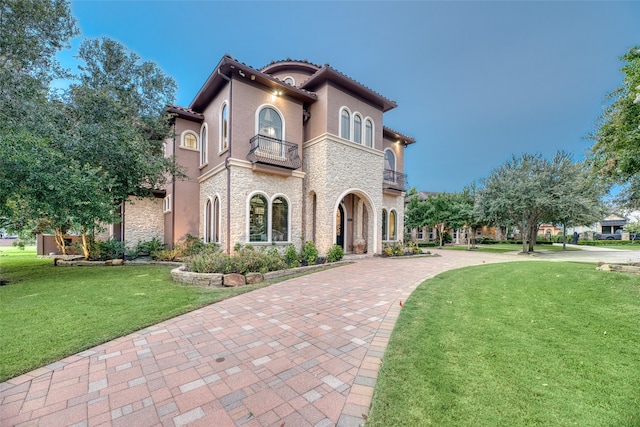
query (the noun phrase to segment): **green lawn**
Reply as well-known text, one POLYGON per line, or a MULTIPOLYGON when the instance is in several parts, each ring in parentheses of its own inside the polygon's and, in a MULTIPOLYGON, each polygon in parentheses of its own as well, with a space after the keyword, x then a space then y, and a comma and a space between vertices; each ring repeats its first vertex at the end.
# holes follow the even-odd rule
MULTIPOLYGON (((495 243, 497 244, 476 245, 476 248, 471 250, 478 252, 497 253, 518 252, 522 252, 522 245, 503 243, 495 243)), ((561 251, 563 250, 562 246, 548 245, 534 245, 534 251, 561 251)), ((450 250, 468 250, 467 245, 459 245, 455 246, 445 246, 441 249, 450 250)), ((578 251, 581 249, 567 247, 566 251, 578 251)))
POLYGON ((160 266, 88 267, 54 267, 51 259, 37 259, 33 247, 20 252, 15 248, 2 247, 0 251, 0 278, 10 282, 0 289, 0 382, 104 342, 219 300, 255 289, 256 285, 239 288, 209 289, 177 285, 172 282, 170 275, 171 267, 160 266))
POLYGON ((640 426, 640 276, 598 271, 587 264, 524 261, 473 267, 447 272, 425 282, 415 290, 404 306, 394 331, 381 368, 367 426, 640 426))

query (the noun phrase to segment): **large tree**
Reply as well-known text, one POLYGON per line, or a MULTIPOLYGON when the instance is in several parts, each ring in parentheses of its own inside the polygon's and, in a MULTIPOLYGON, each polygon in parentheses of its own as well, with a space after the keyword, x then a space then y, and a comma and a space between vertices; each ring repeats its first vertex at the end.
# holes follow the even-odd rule
POLYGON ((596 132, 591 136, 595 142, 591 149, 588 160, 593 169, 594 173, 610 185, 618 185, 622 187, 617 201, 620 206, 632 209, 640 209, 640 45, 632 48, 620 59, 625 63, 621 69, 623 76, 622 85, 607 96, 609 103, 599 120, 596 132))
POLYGON ((88 237, 100 224, 113 219, 112 210, 132 196, 150 196, 170 177, 178 175, 174 160, 163 155, 163 142, 170 134, 169 118, 165 111, 165 106, 173 101, 176 83, 153 63, 145 62, 118 43, 108 39, 85 40, 81 45, 78 57, 83 63, 78 74, 73 76, 61 69, 54 56, 77 32, 67 0, 0 0, 0 218, 3 225, 36 228, 36 224, 49 224, 59 238, 65 231, 72 230, 83 234, 84 250, 87 257, 88 237), (56 93, 49 88, 53 78, 73 77, 74 84, 62 93, 56 93))
POLYGON ((539 155, 524 154, 519 157, 513 156, 511 160, 493 170, 488 177, 483 180, 476 199, 475 211, 477 218, 500 223, 510 221, 521 230, 523 241, 523 252, 532 252, 539 227, 542 221, 572 225, 586 225, 594 222, 602 212, 601 198, 603 194, 602 187, 590 180, 586 179, 580 165, 573 162, 569 154, 559 151, 550 161, 539 155))

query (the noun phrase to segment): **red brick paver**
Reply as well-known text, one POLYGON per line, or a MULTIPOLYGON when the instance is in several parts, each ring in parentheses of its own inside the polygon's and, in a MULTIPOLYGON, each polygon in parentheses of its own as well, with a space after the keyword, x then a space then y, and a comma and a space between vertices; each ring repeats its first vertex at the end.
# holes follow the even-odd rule
POLYGON ((361 425, 368 412, 379 367, 390 335, 401 308, 400 303, 425 279, 444 271, 462 266, 517 259, 512 256, 443 251, 441 257, 401 259, 367 258, 348 265, 289 280, 200 309, 112 341, 0 384, 0 426, 200 426, 348 426, 361 425))

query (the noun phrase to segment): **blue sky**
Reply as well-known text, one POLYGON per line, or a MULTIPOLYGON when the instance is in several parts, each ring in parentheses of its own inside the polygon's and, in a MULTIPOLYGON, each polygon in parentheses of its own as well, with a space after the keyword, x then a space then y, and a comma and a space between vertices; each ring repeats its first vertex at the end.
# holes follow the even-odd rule
POLYGON ((411 186, 427 191, 457 191, 487 175, 514 154, 540 153, 548 158, 560 149, 573 153, 575 159, 581 160, 592 143, 584 138, 594 129, 606 95, 622 82, 620 57, 632 46, 640 44, 640 2, 588 1, 490 1, 407 1, 259 1, 72 1, 72 11, 83 34, 72 42, 73 48, 59 56, 68 67, 81 39, 106 36, 115 39, 146 60, 154 61, 179 84, 176 104, 187 107, 225 52, 255 69, 284 58, 305 59, 318 64, 326 63, 398 103, 398 108, 385 114, 384 125, 414 137, 418 142, 408 148, 405 169, 411 186))

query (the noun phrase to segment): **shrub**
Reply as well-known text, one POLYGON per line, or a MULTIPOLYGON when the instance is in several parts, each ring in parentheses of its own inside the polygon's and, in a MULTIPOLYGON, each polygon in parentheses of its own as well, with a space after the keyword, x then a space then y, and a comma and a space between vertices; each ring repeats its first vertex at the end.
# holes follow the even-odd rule
POLYGON ((255 251, 252 246, 247 245, 238 249, 234 255, 225 254, 220 251, 203 251, 190 257, 186 264, 190 271, 201 273, 218 273, 227 274, 234 273, 245 274, 251 272, 256 272, 265 273, 269 271, 274 271, 288 268, 286 264, 275 247, 268 250, 255 251))
POLYGON ((125 253, 125 242, 117 241, 113 239, 110 239, 106 241, 93 241, 89 243, 89 259, 94 260, 100 260, 119 259, 123 257, 125 253))
POLYGON ((154 259, 156 259, 159 253, 165 249, 166 244, 156 237, 155 237, 149 241, 140 241, 136 246, 135 251, 137 256, 149 256, 154 259))
POLYGON ((284 256, 284 260, 289 267, 298 267, 300 264, 299 258, 295 245, 291 244, 288 244, 285 250, 284 256))
POLYGON ((329 262, 333 262, 340 261, 344 256, 344 251, 341 245, 334 244, 330 249, 327 254, 327 261, 329 262))
POLYGON ((313 241, 308 241, 304 243, 304 244, 301 250, 300 257, 302 265, 313 265, 316 263, 318 256, 318 251, 313 241))

